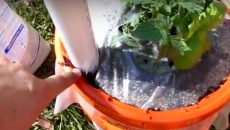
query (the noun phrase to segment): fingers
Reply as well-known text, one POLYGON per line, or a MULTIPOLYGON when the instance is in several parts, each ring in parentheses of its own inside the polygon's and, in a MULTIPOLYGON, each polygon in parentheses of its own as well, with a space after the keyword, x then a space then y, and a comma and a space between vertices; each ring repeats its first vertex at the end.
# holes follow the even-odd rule
POLYGON ((1 55, 0 56, 0 65, 6 65, 10 63, 8 60, 1 55))
POLYGON ((80 76, 81 76, 81 72, 78 70, 74 69, 73 71, 69 72, 65 72, 59 75, 55 75, 50 77, 46 79, 45 80, 45 86, 44 91, 46 91, 46 93, 49 98, 49 100, 52 100, 54 98, 60 93, 67 88, 72 84, 77 81, 80 76))

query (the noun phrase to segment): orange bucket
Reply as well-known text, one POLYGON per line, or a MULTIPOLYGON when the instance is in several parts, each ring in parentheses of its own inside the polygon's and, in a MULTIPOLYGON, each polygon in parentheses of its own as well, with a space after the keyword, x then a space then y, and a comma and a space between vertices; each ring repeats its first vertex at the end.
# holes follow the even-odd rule
MULTIPOLYGON (((125 129, 134 130, 164 130, 184 128, 189 127, 205 120, 212 117, 218 113, 230 100, 230 88, 229 90, 230 82, 229 76, 226 81, 219 89, 203 98, 200 102, 195 105, 166 111, 154 111, 141 109, 121 102, 100 90, 95 88, 88 84, 84 78, 82 78, 74 84, 76 93, 78 93, 77 98, 78 103, 80 104, 84 111, 89 117, 92 121, 105 130, 121 130, 125 129)), ((68 59, 68 55, 67 55, 60 39, 60 38, 56 32, 55 41, 55 49, 57 58, 57 62, 63 67, 66 63, 65 59, 68 59)), ((206 128, 201 128, 201 130, 208 129, 206 128)), ((211 126, 211 123, 207 125, 211 126)))

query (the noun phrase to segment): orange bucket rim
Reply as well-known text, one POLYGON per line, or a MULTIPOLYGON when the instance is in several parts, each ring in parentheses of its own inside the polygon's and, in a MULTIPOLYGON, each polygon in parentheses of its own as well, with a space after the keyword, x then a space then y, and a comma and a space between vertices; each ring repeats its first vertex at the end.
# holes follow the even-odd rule
MULTIPOLYGON (((91 105, 97 107, 95 109, 100 111, 103 115, 108 116, 105 118, 115 120, 119 122, 125 122, 132 125, 136 127, 155 128, 162 128, 162 125, 166 125, 169 129, 185 127, 193 124, 203 120, 211 116, 216 113, 228 103, 230 99, 230 89, 227 88, 230 86, 230 79, 229 81, 230 76, 228 76, 226 82, 221 85, 219 89, 205 97, 196 104, 191 106, 164 111, 156 111, 146 110, 133 106, 123 103, 119 101, 100 90, 96 89, 90 85, 82 78, 76 83, 76 87, 78 87, 78 91, 83 98, 91 105), (114 112, 116 114, 110 114, 114 112)), ((64 63, 63 56, 68 57, 62 44, 60 38, 56 32, 55 41, 55 49, 58 63, 64 63)), ((85 105, 80 103, 79 103, 81 105, 85 105)))

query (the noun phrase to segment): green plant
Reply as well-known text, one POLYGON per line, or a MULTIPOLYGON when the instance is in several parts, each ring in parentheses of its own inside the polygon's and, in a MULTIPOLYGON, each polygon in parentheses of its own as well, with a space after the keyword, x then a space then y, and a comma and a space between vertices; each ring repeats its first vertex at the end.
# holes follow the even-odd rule
POLYGON ((114 36, 112 40, 112 46, 118 42, 118 41, 122 41, 131 47, 144 47, 150 42, 157 45, 159 51, 158 60, 161 58, 166 57, 174 62, 177 69, 187 69, 192 67, 210 47, 208 40, 206 40, 206 36, 205 32, 210 29, 215 28, 223 19, 226 12, 226 8, 222 3, 211 0, 123 0, 127 7, 135 13, 122 25, 122 34, 118 36, 114 36), (197 35, 198 32, 201 35, 197 35))

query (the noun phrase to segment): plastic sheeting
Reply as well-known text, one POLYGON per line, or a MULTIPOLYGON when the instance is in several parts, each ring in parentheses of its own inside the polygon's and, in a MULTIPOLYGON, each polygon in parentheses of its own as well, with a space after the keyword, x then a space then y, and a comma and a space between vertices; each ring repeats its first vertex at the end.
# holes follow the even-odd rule
POLYGON ((200 98, 201 98, 218 88, 220 84, 224 82, 230 68, 230 50, 229 52, 230 44, 230 20, 226 20, 220 27, 209 32, 208 35, 212 46, 209 52, 203 56, 199 63, 196 66, 189 70, 183 71, 176 71, 165 58, 159 62, 154 59, 152 55, 147 55, 143 49, 119 48, 111 48, 105 47, 100 49, 100 65, 96 77, 96 81, 99 87, 107 93, 123 102, 146 109, 163 110, 167 110, 185 106, 192 105, 198 102, 200 98))
MULTIPOLYGON (((121 101, 139 107, 146 109, 162 110, 166 110, 194 104, 202 97, 218 88, 220 84, 224 82, 224 78, 228 74, 230 66, 230 54, 229 50, 230 44, 230 21, 226 19, 222 25, 216 29, 211 31, 208 34, 213 47, 210 50, 195 67, 188 71, 177 71, 173 69, 170 63, 165 59, 164 59, 159 62, 154 61, 152 56, 142 53, 147 50, 140 49, 122 48, 113 49, 106 47, 111 38, 111 35, 116 34, 117 29, 123 20, 118 21, 117 17, 121 17, 120 6, 118 10, 114 3, 119 2, 119 0, 113 1, 97 0, 95 7, 92 0, 88 0, 92 23, 97 43, 100 47, 100 66, 96 75, 96 83, 102 90, 121 101), (105 26, 97 27, 101 20, 105 26), (100 11, 93 14, 92 12, 96 11, 100 6, 100 11)), ((57 113, 68 107, 72 103, 77 102, 77 93, 72 86, 66 90, 57 97, 55 108, 55 113, 57 113)), ((191 127, 191 129, 208 129, 216 116, 217 116, 218 112, 205 120, 191 127)), ((215 124, 218 128, 226 128, 227 124, 227 120, 226 115, 228 115, 224 108, 220 115, 219 114, 215 124), (224 120, 224 124, 219 123, 224 120)), ((60 68, 57 63, 56 70, 56 74, 60 73, 60 68)))

